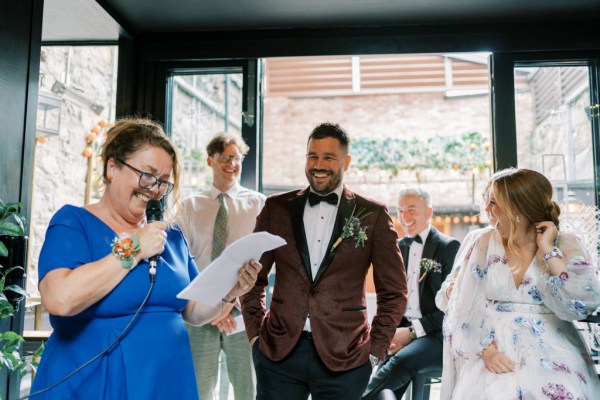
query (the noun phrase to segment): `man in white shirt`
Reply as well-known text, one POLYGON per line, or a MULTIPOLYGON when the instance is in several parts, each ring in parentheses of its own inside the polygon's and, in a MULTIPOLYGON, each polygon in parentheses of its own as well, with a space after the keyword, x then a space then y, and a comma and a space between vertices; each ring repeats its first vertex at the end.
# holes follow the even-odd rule
POLYGON ((443 344, 442 325, 444 314, 436 307, 435 297, 443 282, 452 269, 455 257, 460 245, 459 241, 437 231, 430 223, 433 211, 430 193, 416 187, 406 187, 399 192, 398 217, 406 236, 398 242, 407 271, 408 299, 406 312, 388 350, 389 357, 371 378, 362 400, 377 399, 383 389, 392 389, 397 399, 401 399, 410 382, 418 372, 434 369, 442 369, 443 344))
MULTIPOLYGON (((242 187, 239 182, 243 158, 249 149, 242 138, 221 132, 211 140, 206 149, 208 156, 207 162, 213 173, 213 183, 211 188, 189 197, 183 200, 177 221, 189 243, 191 252, 195 257, 198 268, 202 270, 221 253, 224 247, 253 231, 256 219, 266 201, 264 194, 242 187)), ((223 299, 237 303, 230 314, 217 318, 213 323, 198 327, 188 325, 200 400, 213 400, 219 372, 219 355, 222 349, 226 356, 228 375, 233 387, 236 400, 250 400, 255 398, 255 377, 251 353, 245 330, 240 330, 241 318, 236 318, 240 313, 239 302, 235 299, 223 299)))

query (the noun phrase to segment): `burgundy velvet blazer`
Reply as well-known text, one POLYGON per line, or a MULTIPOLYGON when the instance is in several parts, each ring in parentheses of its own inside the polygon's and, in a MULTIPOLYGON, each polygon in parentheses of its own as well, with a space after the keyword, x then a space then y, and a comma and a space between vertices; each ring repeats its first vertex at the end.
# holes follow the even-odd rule
POLYGON ((309 313, 314 344, 323 362, 331 371, 345 371, 364 365, 372 353, 383 360, 392 336, 404 313, 407 299, 406 273, 397 244, 397 235, 386 206, 355 194, 344 187, 328 251, 314 280, 311 273, 308 249, 303 222, 303 213, 309 192, 309 188, 270 196, 258 217, 255 232, 266 231, 284 238, 288 244, 264 254, 260 260, 263 266, 254 288, 241 299, 247 334, 250 339, 259 336, 259 348, 264 355, 274 362, 281 360, 289 354, 298 341, 309 313), (355 206, 357 210, 363 209, 372 213, 360 221, 368 236, 363 247, 357 246, 353 238, 345 239, 331 252, 332 245, 340 235, 346 219, 350 217, 355 206), (365 284, 368 270, 371 263, 377 296, 377 313, 369 327, 366 307, 365 284), (265 288, 268 283, 268 275, 274 263, 276 267, 275 284, 269 311, 265 309, 265 288))

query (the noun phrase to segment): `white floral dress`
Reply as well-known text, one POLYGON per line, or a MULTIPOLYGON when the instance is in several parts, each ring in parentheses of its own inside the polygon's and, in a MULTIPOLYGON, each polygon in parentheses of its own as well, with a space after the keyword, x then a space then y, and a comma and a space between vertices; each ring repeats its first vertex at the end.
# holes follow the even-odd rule
POLYGON ((464 360, 452 397, 457 400, 511 399, 600 400, 600 383, 583 340, 571 321, 581 319, 596 309, 600 303, 600 281, 585 252, 573 235, 561 235, 559 247, 569 246, 571 255, 567 260, 567 269, 559 276, 551 276, 546 272, 543 260, 535 257, 525 274, 520 286, 516 288, 500 237, 493 228, 485 228, 473 234, 473 239, 465 242, 468 247, 459 251, 456 268, 460 268, 444 321, 444 338, 452 353, 464 360), (485 368, 479 353, 493 341, 497 342, 498 348, 516 363, 515 372, 495 374, 485 368), (580 250, 578 255, 573 255, 573 249, 580 250))

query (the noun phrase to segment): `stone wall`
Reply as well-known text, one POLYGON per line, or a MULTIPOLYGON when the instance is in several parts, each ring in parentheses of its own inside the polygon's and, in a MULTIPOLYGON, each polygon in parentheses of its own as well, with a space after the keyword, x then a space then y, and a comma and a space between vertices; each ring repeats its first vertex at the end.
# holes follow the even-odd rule
POLYGON ((34 294, 37 290, 37 262, 47 227, 53 214, 65 204, 84 206, 88 160, 82 153, 86 145, 87 133, 100 121, 114 119, 116 80, 117 48, 113 46, 75 47, 42 47, 40 70, 40 91, 50 92, 54 84, 58 82, 89 99, 104 108, 98 116, 86 103, 66 93, 58 95, 61 99, 59 135, 38 137, 35 154, 34 186, 31 215, 28 291, 34 294))

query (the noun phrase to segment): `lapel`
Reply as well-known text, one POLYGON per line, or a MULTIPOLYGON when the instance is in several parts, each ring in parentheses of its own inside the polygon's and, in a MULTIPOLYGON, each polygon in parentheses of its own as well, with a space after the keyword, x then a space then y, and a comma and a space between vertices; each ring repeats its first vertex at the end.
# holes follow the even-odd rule
POLYGON ((344 186, 340 200, 337 213, 334 227, 331 238, 328 245, 326 253, 319 268, 313 283, 313 287, 327 269, 331 263, 337 252, 331 250, 334 243, 341 234, 345 222, 351 215, 355 205, 355 201, 354 194, 344 186))
POLYGON ((309 253, 303 220, 303 213, 308 196, 309 188, 305 188, 297 193, 296 197, 292 201, 292 226, 297 248, 308 276, 311 283, 313 283, 312 274, 310 266, 310 260, 309 253))
POLYGON ((426 258, 433 259, 437 245, 437 232, 433 226, 432 226, 428 235, 425 241, 425 242, 422 254, 422 258, 426 258))
MULTIPOLYGON (((438 242, 437 237, 437 232, 433 226, 432 226, 428 235, 425 242, 422 254, 422 258, 434 259, 435 250, 436 250, 438 242)), ((419 295, 421 296, 425 282, 427 281, 427 277, 419 285, 419 295)))
POLYGON ((409 254, 409 250, 410 246, 405 242, 407 241, 403 238, 399 240, 398 245, 403 259, 405 270, 407 270, 408 272, 409 254))

